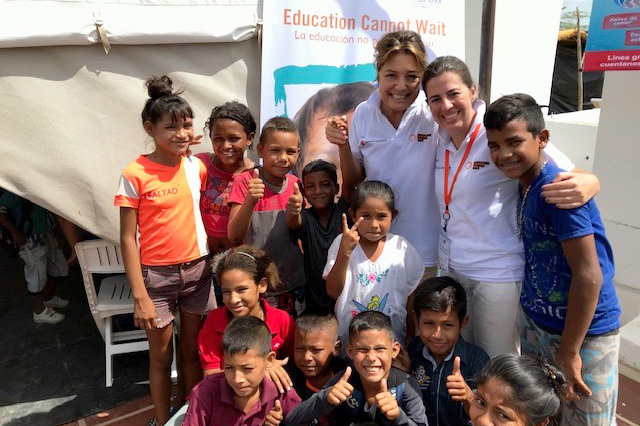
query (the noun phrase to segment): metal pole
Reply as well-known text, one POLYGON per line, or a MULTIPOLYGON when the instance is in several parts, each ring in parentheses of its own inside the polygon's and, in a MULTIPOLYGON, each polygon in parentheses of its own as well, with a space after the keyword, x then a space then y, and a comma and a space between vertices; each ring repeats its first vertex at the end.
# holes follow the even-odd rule
POLYGON ((483 93, 487 104, 490 104, 493 54, 494 28, 495 18, 496 0, 483 0, 482 29, 480 55, 480 59, 479 82, 481 93, 483 93))
POLYGON ((577 47, 577 52, 578 84, 578 101, 577 110, 582 112, 583 108, 583 90, 582 53, 582 47, 580 16, 580 12, 578 7, 576 7, 577 25, 576 35, 577 47))

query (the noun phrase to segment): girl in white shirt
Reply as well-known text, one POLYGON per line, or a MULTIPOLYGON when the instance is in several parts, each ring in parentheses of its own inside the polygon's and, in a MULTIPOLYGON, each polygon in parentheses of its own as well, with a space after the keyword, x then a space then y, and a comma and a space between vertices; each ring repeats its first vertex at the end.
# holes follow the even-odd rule
POLYGON ((413 320, 407 314, 406 307, 409 296, 419 284, 423 271, 423 263, 419 254, 409 242, 402 237, 388 232, 396 212, 393 193, 388 184, 378 181, 367 181, 359 184, 352 196, 352 206, 350 213, 355 223, 353 227, 348 228, 346 215, 343 215, 343 233, 336 238, 329 250, 326 264, 323 275, 326 279, 328 295, 337 299, 335 311, 339 322, 340 338, 344 346, 348 341, 348 329, 351 318, 360 312, 368 310, 380 311, 391 317, 394 333, 397 341, 405 343, 407 320, 413 320))
POLYGON ((331 118, 326 127, 326 139, 338 146, 343 183, 342 190, 347 199, 355 187, 364 180, 377 180, 387 183, 396 195, 395 204, 400 213, 391 226, 392 232, 405 238, 416 248, 429 275, 434 277, 437 263, 438 211, 434 193, 433 170, 436 149, 435 136, 435 125, 421 89, 421 79, 426 67, 426 50, 419 34, 412 31, 398 31, 385 34, 377 43, 375 49, 375 64, 377 72, 378 89, 356 108, 347 132, 347 116, 331 118))

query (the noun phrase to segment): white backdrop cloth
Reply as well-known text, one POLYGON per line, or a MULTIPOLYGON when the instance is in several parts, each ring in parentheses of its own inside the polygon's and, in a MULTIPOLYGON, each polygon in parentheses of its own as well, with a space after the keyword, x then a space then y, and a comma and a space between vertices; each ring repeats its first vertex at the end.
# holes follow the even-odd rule
MULTIPOLYGON (((114 46, 107 56, 99 45, 0 49, 0 186, 20 195, 68 219, 102 238, 118 242, 118 209, 112 205, 121 170, 142 153, 150 153, 154 143, 142 129, 139 115, 148 96, 142 82, 151 75, 168 74, 174 81, 174 87, 184 87, 184 96, 195 110, 195 127, 201 130, 213 106, 235 99, 248 105, 258 120, 260 54, 256 38, 241 42, 228 43, 114 46)), ((211 143, 208 138, 194 152, 211 151, 211 143)))
POLYGON ((146 44, 223 42, 244 40, 253 37, 261 9, 257 0, 1 0, 0 5, 0 48, 63 45, 84 45, 97 43, 96 19, 100 19, 111 44, 146 44))

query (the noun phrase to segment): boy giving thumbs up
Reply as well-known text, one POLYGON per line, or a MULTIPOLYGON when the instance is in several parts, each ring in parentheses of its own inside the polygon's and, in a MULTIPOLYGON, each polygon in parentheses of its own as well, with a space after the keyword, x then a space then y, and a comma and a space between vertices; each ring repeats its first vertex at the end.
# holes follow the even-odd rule
POLYGON ((268 289, 264 297, 271 306, 284 310, 295 316, 301 313, 304 307, 305 273, 300 266, 304 261, 295 236, 290 232, 286 218, 287 206, 293 194, 302 206, 300 180, 290 173, 297 161, 299 152, 299 141, 298 132, 293 121, 285 117, 275 117, 265 122, 257 149, 263 165, 256 169, 247 170, 234 176, 228 202, 229 208, 228 237, 231 245, 249 244, 266 252, 276 265, 281 282, 278 289, 268 289))
POLYGON ((353 364, 334 376, 325 387, 288 414, 285 422, 287 426, 308 425, 318 418, 332 413, 337 425, 349 425, 353 423, 373 422, 380 425, 426 426, 427 420, 418 384, 413 378, 404 372, 391 366, 391 361, 399 354, 400 346, 395 340, 390 318, 381 312, 373 311, 365 311, 353 317, 349 329, 350 342, 347 346, 347 352, 353 364))

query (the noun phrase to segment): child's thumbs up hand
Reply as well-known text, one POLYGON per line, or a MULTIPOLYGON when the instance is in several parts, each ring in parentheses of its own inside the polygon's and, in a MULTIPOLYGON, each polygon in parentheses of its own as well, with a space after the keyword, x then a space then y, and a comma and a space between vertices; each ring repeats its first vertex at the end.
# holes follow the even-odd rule
POLYGON ((287 205, 287 212, 292 215, 298 215, 301 213, 303 201, 303 196, 298 185, 298 183, 294 183, 294 192, 289 198, 287 205))
POLYGON ((282 406, 279 399, 276 399, 274 407, 270 411, 266 417, 265 421, 264 426, 278 426, 282 422, 283 418, 282 406))
POLYGON ((334 144, 339 145, 344 145, 348 144, 348 135, 347 118, 344 114, 343 116, 333 116, 329 118, 327 124, 325 128, 325 134, 328 141, 334 144))
POLYGON ((461 402, 470 401, 473 397, 473 393, 471 389, 467 384, 461 372, 461 362, 460 357, 456 356, 454 360, 452 374, 447 377, 446 386, 452 399, 461 402))
POLYGON ((354 389, 352 385, 348 381, 351 374, 352 370, 350 366, 348 366, 345 371, 345 372, 338 382, 332 386, 327 394, 327 402, 333 406, 337 406, 348 399, 352 394, 354 389))
POLYGON ((383 378, 381 385, 381 392, 375 395, 376 403, 380 411, 391 421, 395 420, 400 414, 400 410, 395 396, 391 394, 388 390, 387 385, 387 379, 383 378))
POLYGON ((261 178, 260 180, 258 169, 254 169, 252 177, 248 184, 248 192, 247 196, 254 205, 262 198, 264 197, 265 186, 261 178))
POLYGON ((350 229, 348 225, 346 214, 342 214, 342 218, 343 232, 340 247, 342 249, 343 253, 350 256, 353 250, 358 244, 360 239, 358 231, 358 227, 364 219, 361 216, 350 229))
POLYGON ((278 389, 280 393, 285 393, 285 390, 289 390, 292 388, 293 384, 290 377, 284 366, 288 363, 289 357, 282 360, 276 359, 272 362, 267 371, 267 375, 274 383, 278 389))
POLYGON ((452 371, 452 375, 462 376, 460 365, 461 362, 460 357, 456 356, 454 360, 453 370, 452 371))

